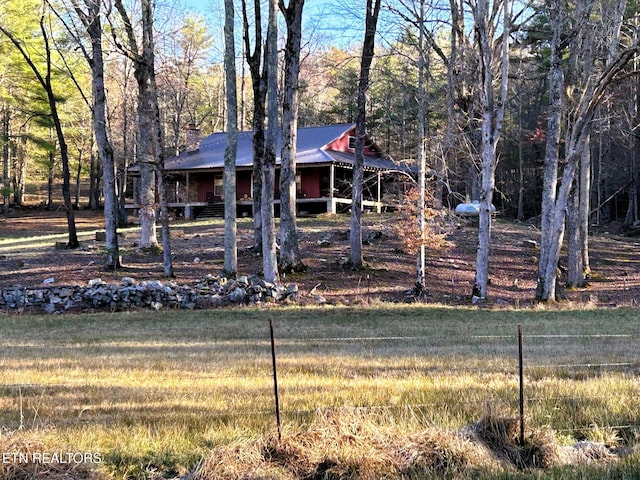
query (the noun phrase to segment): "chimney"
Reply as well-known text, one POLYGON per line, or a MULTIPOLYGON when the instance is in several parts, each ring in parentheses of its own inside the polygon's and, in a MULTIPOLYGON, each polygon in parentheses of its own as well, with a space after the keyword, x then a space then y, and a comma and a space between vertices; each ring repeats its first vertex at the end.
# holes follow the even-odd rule
POLYGON ((189 123, 186 128, 186 151, 191 152, 199 149, 200 139, 200 129, 193 123, 189 123))

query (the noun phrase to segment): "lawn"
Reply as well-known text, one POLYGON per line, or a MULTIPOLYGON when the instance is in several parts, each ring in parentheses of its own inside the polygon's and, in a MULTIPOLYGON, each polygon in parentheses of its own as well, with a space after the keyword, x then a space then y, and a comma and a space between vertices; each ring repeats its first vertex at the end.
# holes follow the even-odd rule
POLYGON ((243 308, 186 312, 178 311, 52 316, 0 315, 0 450, 33 448, 46 452, 91 453, 101 460, 93 466, 109 478, 169 478, 186 474, 215 448, 274 434, 276 427, 268 320, 274 321, 283 436, 313 421, 319 413, 341 408, 387 419, 405 431, 420 431, 426 428, 458 429, 478 421, 489 410, 508 417, 518 415, 518 359, 517 326, 522 324, 524 336, 526 428, 551 428, 562 444, 588 438, 627 447, 635 445, 640 429, 640 364, 637 349, 640 333, 640 312, 633 309, 597 310, 485 310, 379 304, 359 307, 243 308))

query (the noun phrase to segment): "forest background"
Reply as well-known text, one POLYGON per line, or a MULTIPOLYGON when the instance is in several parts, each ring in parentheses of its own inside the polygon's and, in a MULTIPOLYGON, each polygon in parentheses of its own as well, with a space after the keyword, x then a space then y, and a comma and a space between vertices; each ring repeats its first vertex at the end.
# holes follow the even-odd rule
MULTIPOLYGON (((504 215, 520 220, 537 218, 545 229, 545 200, 559 193, 558 178, 565 175, 566 203, 555 204, 563 226, 566 211, 584 212, 574 223, 576 231, 619 219, 629 229, 638 223, 638 108, 640 104, 635 55, 637 48, 637 2, 588 1, 575 5, 566 2, 406 1, 383 3, 370 78, 367 87, 367 130, 396 161, 418 164, 421 154, 429 168, 434 207, 454 207, 458 202, 487 199, 483 127, 495 120, 492 114, 504 107, 504 123, 491 133, 495 184, 489 186, 491 200, 504 215), (507 50, 508 76, 501 70, 507 50), (498 90, 504 84, 504 102, 498 90)), ((75 177, 76 191, 88 179, 90 208, 98 208, 103 200, 105 173, 94 139, 91 62, 86 61, 87 38, 76 2, 51 0, 7 0, 0 7, 0 21, 5 35, 0 36, 0 122, 2 126, 4 208, 26 204, 28 192, 44 180, 48 187, 47 207, 54 208, 54 191, 65 169, 75 177), (52 102, 57 106, 69 153, 66 167, 55 129, 52 102)), ((143 5, 151 7, 152 48, 163 156, 172 156, 185 148, 187 125, 196 124, 203 135, 229 128, 224 61, 223 6, 214 4, 202 11, 189 11, 174 2, 141 2, 131 2, 102 3, 104 71, 106 98, 105 127, 112 147, 117 204, 122 211, 127 197, 127 167, 141 158, 140 94, 132 38, 145 31, 143 5)), ((357 122, 364 7, 357 2, 306 2, 299 80, 298 126, 357 122)), ((242 54, 241 32, 252 37, 256 25, 242 25, 236 4, 235 65, 239 129, 251 129, 254 113, 251 75, 242 54)), ((589 274, 585 243, 575 249, 577 285, 589 274)), ((280 29, 278 62, 282 73, 287 60, 283 54, 286 28, 280 29)), ((539 299, 549 299, 541 266, 539 299)), ((255 21, 260 1, 248 6, 250 22, 255 21)), ((285 75, 279 74, 280 98, 284 93, 285 75)))

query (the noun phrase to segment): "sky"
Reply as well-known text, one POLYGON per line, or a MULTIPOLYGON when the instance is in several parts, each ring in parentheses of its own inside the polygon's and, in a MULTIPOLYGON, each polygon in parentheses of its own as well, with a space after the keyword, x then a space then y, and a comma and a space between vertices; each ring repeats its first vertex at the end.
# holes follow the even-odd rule
MULTIPOLYGON (((303 12, 303 28, 307 34, 313 29, 314 35, 321 37, 328 43, 344 48, 354 43, 362 42, 363 29, 362 27, 363 21, 359 21, 358 16, 354 11, 346 6, 344 0, 306 0, 303 12)), ((224 16, 223 9, 223 0, 180 0, 184 7, 188 10, 194 10, 221 24, 224 16)), ((357 13, 364 16, 364 4, 361 12, 357 13)))

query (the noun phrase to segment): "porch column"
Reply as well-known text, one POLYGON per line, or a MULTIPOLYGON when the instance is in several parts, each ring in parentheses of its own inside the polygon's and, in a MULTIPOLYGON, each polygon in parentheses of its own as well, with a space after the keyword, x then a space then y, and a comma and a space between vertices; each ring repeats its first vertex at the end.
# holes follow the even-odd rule
POLYGON ((327 204, 327 212, 335 214, 336 212, 336 204, 334 199, 335 177, 335 168, 333 162, 330 165, 330 172, 329 201, 327 204))
POLYGON ((186 190, 185 209, 184 211, 185 219, 189 220, 192 219, 193 212, 192 211, 190 199, 190 175, 188 171, 186 173, 186 190))
POLYGON ((377 176, 377 204, 376 209, 377 213, 381 213, 382 209, 381 198, 382 197, 381 180, 382 176, 381 171, 378 171, 377 176))

